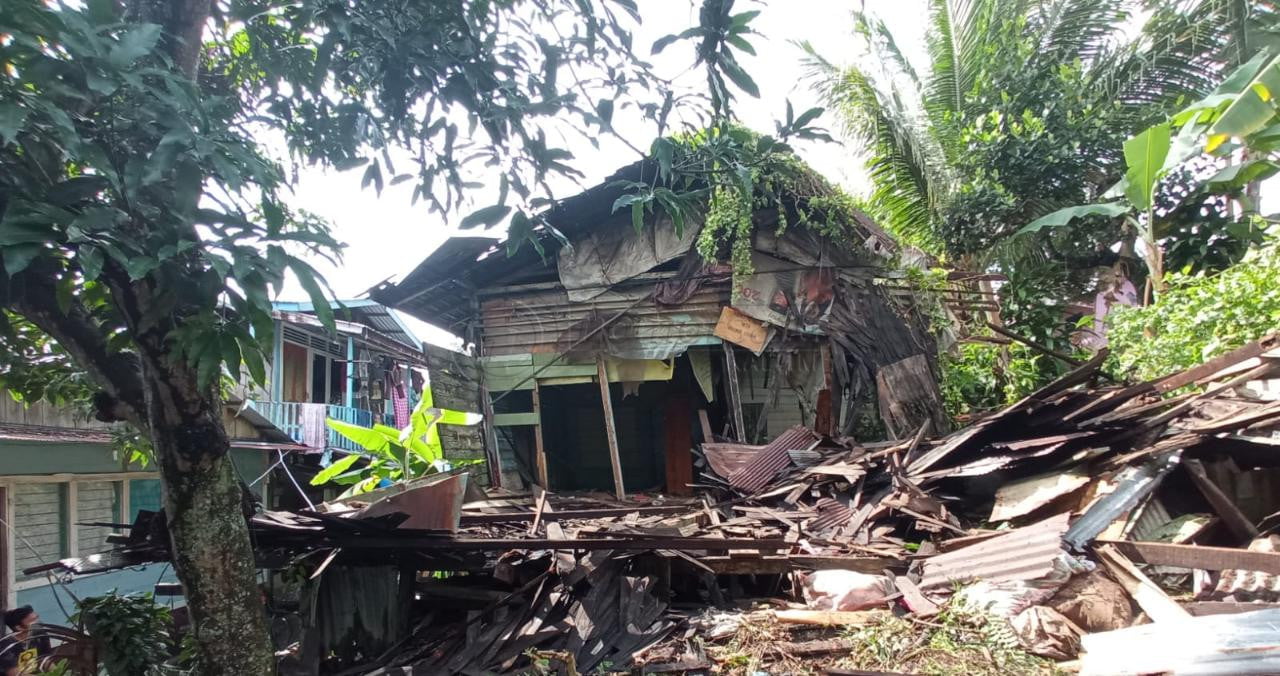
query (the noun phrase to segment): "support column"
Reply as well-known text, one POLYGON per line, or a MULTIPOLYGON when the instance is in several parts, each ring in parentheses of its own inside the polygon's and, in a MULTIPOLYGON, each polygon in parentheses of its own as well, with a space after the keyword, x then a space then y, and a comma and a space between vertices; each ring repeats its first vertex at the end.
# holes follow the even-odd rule
POLYGON ((733 438, 740 443, 746 443, 746 438, 740 393, 739 378, 734 350, 731 344, 727 342, 722 342, 725 364, 725 381, 727 393, 726 398, 733 426, 733 438))
POLYGON ((275 319, 274 324, 271 375, 269 385, 270 401, 283 401, 283 322, 275 319))
POLYGON ((605 361, 602 356, 597 356, 597 366, 598 378, 600 386, 607 438, 615 489, 615 497, 620 501, 625 498, 625 493, 621 470, 615 423, 605 361))
POLYGON ((346 383, 345 400, 345 406, 349 408, 354 407, 355 380, 355 348, 353 336, 347 336, 347 343, 346 383))
POLYGON ((550 490, 547 463, 542 432, 540 396, 540 388, 538 381, 534 378, 532 393, 532 408, 539 421, 534 427, 535 454, 536 471, 539 484, 544 490, 550 490))

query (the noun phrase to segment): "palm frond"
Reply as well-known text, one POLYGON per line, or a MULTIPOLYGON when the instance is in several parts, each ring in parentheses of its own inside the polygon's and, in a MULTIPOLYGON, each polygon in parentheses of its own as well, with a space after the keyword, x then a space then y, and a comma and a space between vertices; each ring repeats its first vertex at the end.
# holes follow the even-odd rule
POLYGON ((1069 62, 1077 58, 1087 63, 1093 61, 1114 45, 1124 23, 1131 17, 1137 3, 1133 0, 1041 0, 1029 9, 1029 27, 1039 33, 1038 59, 1051 60, 1056 63, 1069 62))
POLYGON ((902 240, 934 252, 940 250, 930 227, 938 192, 942 191, 940 168, 943 164, 938 149, 930 144, 927 128, 917 120, 911 106, 903 101, 891 82, 880 82, 858 67, 840 68, 829 62, 807 45, 802 45, 808 54, 805 60, 809 78, 827 105, 838 112, 846 137, 862 144, 868 173, 873 187, 867 206, 884 226, 902 240))

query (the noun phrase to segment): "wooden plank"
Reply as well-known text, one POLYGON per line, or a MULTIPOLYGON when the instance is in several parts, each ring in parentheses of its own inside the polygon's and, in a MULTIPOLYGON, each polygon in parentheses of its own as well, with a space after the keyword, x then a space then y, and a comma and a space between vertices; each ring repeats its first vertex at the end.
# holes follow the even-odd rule
POLYGON ((533 384, 532 397, 533 412, 538 418, 538 424, 534 426, 535 457, 536 471, 539 484, 544 490, 549 490, 548 468, 540 417, 541 410, 540 397, 540 388, 536 379, 533 384))
POLYGON ((703 443, 714 443, 714 435, 709 421, 708 412, 704 409, 698 409, 698 416, 703 438, 703 443))
POLYGON ((731 344, 724 342, 722 346, 724 355, 725 375, 725 384, 727 393, 726 400, 729 407, 733 430, 733 439, 739 442, 745 442, 745 434, 738 372, 734 350, 731 344))
POLYGON ((887 613, 879 610, 855 611, 797 610, 776 610, 773 614, 778 621, 785 624, 798 624, 816 626, 859 626, 873 623, 886 618, 887 613))
POLYGON ((762 353, 769 336, 767 325, 763 322, 753 318, 730 306, 724 306, 712 334, 726 341, 742 346, 757 355, 762 353))
POLYGON ((1113 547, 1129 559, 1140 563, 1206 570, 1227 570, 1232 569, 1260 571, 1271 574, 1280 574, 1280 553, 1232 548, 1150 542, 1096 540, 1097 543, 1113 547))
MULTIPOLYGON (((588 519, 618 517, 633 513, 644 515, 675 514, 690 512, 698 508, 687 505, 663 505, 659 506, 644 506, 613 508, 589 509, 554 511, 543 510, 542 521, 561 521, 577 519, 588 519)), ((466 526, 486 524, 530 522, 534 519, 534 511, 526 512, 482 514, 473 513, 461 515, 460 524, 466 526)), ((472 505, 480 503, 468 503, 472 505)))
POLYGON ((1115 578, 1154 622, 1177 621, 1192 617, 1187 611, 1171 599, 1130 561, 1114 547, 1109 545, 1102 545, 1094 548, 1096 553, 1101 561, 1110 571, 1115 578))
POLYGON ((1179 388, 1215 374, 1229 367, 1260 355, 1280 345, 1280 333, 1275 333, 1197 366, 1177 374, 1169 376, 1155 384, 1155 390, 1163 394, 1179 388))
POLYGON ((625 498, 625 492, 621 469, 615 421, 605 361, 602 356, 597 356, 597 370, 604 416, 608 446, 615 489, 615 497, 620 501, 625 498))
POLYGON ((915 583, 905 576, 901 576, 894 579, 895 586, 902 595, 903 600, 911 611, 918 617, 928 617, 938 614, 940 610, 939 606, 926 598, 915 583))
POLYGON ((539 414, 536 412, 522 412, 518 413, 501 413, 492 415, 493 425, 498 427, 507 426, 536 426, 540 424, 539 414))
POLYGON ((664 404, 665 469, 666 489, 670 495, 692 495, 693 471, 691 401, 686 395, 670 396, 664 404))
POLYGON ((1193 482, 1207 500, 1228 529, 1242 542, 1248 542, 1258 535, 1258 531, 1250 520, 1241 512, 1232 499, 1225 494, 1208 476, 1202 463, 1196 459, 1183 459, 1183 465, 1193 482))

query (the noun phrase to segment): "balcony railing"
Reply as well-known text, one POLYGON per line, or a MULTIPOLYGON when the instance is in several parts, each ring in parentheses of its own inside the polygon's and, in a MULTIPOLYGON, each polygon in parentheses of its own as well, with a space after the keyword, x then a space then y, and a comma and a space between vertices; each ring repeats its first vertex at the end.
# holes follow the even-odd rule
POLYGON ((297 442, 322 450, 326 448, 336 448, 349 451, 362 451, 361 447, 329 428, 325 423, 326 417, 351 424, 369 427, 375 422, 394 425, 394 420, 388 420, 389 416, 354 407, 296 402, 250 401, 249 405, 297 442))

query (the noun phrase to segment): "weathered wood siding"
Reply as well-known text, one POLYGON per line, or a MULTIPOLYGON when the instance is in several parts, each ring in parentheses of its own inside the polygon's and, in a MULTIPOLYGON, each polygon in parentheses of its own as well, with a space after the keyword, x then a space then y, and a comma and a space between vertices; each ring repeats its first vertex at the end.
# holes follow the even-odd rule
POLYGON ((705 285, 678 307, 657 306, 651 299, 630 307, 650 291, 649 285, 621 291, 610 291, 588 302, 570 303, 564 290, 546 290, 526 292, 513 291, 482 299, 481 310, 483 354, 487 356, 532 353, 555 353, 572 344, 594 312, 603 320, 631 307, 617 325, 625 334, 619 338, 642 347, 666 345, 674 341, 684 341, 687 345, 712 335, 722 307, 730 303, 728 285, 705 285))

